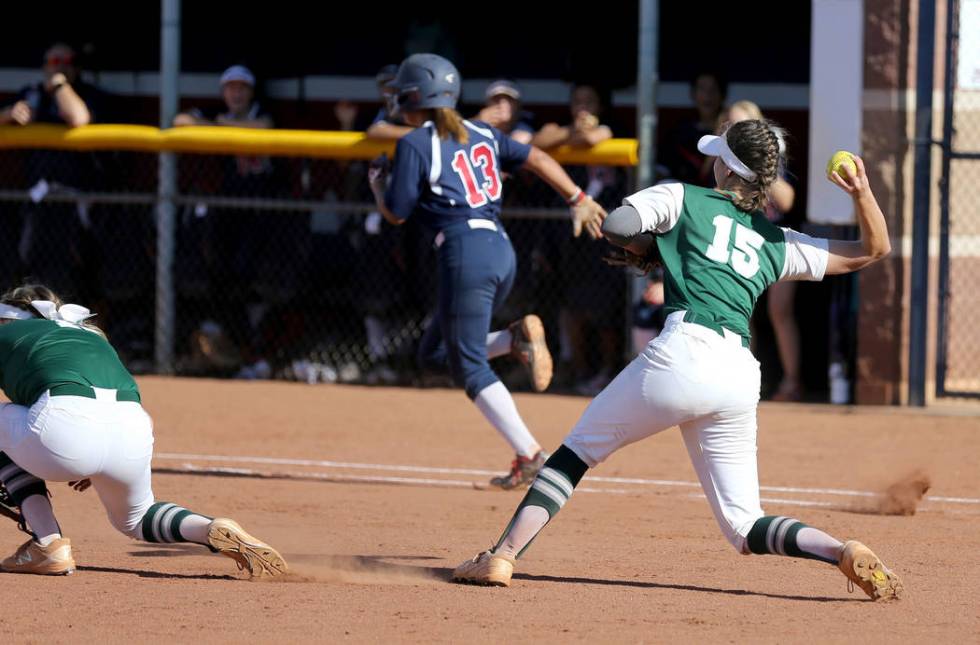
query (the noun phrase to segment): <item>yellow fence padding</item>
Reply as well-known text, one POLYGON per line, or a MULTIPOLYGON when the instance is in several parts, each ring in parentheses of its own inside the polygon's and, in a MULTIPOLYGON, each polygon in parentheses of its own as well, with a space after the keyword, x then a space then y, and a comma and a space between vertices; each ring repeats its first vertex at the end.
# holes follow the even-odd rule
MULTIPOLYGON (((0 126, 0 149, 23 148, 77 150, 121 150, 151 152, 169 151, 187 153, 229 154, 312 157, 342 159, 371 159, 383 153, 391 154, 394 150, 394 143, 370 140, 362 132, 344 132, 273 129, 269 130, 210 126, 181 127, 162 130, 151 126, 131 125, 95 124, 72 129, 62 126, 43 124, 33 124, 28 126, 0 126)), ((559 163, 632 166, 637 164, 637 141, 632 139, 612 139, 591 148, 576 148, 564 146, 550 152, 559 163)))

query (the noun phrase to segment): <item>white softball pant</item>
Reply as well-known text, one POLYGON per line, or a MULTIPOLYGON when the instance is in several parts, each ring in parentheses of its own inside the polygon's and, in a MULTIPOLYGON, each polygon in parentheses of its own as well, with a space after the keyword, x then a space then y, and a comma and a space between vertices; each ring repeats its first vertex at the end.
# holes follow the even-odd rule
POLYGON ((151 486, 151 462, 153 447, 152 421, 138 402, 115 402, 114 391, 106 390, 98 393, 108 395, 98 399, 75 396, 51 396, 45 392, 31 408, 13 404, 3 404, 0 408, 0 448, 19 466, 40 479, 55 482, 64 482, 90 478, 113 526, 128 536, 141 540, 140 521, 154 501, 151 486))
POLYGON ((730 332, 723 336, 708 328, 683 321, 683 311, 669 315, 663 332, 592 401, 563 443, 592 468, 620 448, 675 426, 679 426, 691 460, 716 519, 726 537, 739 552, 748 554, 746 536, 757 519, 763 516, 759 496, 756 436, 757 432, 756 413, 760 389, 760 365, 737 335, 730 332))

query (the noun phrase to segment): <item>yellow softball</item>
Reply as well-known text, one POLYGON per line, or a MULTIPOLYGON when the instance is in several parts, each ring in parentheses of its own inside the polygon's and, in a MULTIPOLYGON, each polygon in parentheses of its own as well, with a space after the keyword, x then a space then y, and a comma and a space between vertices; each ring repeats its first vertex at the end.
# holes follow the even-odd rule
POLYGON ((840 170, 843 166, 847 166, 855 176, 857 173, 857 168, 851 152, 840 150, 835 152, 828 162, 827 167, 827 174, 829 175, 836 171, 842 178, 846 180, 847 176, 845 172, 840 170))

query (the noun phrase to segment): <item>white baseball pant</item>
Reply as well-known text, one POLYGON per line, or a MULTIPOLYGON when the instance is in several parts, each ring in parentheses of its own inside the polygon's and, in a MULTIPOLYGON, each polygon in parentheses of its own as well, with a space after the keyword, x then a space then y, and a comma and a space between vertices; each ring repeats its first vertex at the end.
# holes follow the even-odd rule
POLYGON ((746 536, 757 519, 763 516, 759 498, 756 436, 757 432, 756 413, 760 389, 760 366, 748 348, 743 346, 741 337, 726 330, 725 336, 703 326, 683 322, 684 311, 669 315, 664 329, 590 404, 563 443, 592 468, 622 447, 677 425, 680 429, 692 462, 715 517, 725 536, 740 553, 748 554, 746 536))
POLYGON ((151 419, 138 402, 116 402, 113 390, 97 390, 102 398, 94 399, 78 396, 51 396, 46 391, 32 407, 4 403, 0 409, 0 447, 17 465, 37 477, 47 481, 64 482, 90 478, 113 526, 130 537, 141 539, 140 522, 154 501, 151 485, 151 462, 154 442, 151 419))

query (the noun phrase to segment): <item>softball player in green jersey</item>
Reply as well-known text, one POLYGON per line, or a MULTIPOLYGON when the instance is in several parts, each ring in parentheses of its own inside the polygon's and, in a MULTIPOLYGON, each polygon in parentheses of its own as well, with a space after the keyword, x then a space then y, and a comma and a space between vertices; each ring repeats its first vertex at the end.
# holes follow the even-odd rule
POLYGON ((72 482, 79 491, 93 485, 114 527, 130 537, 149 542, 196 542, 232 558, 252 576, 285 573, 286 563, 275 549, 245 532, 233 519, 206 517, 171 503, 155 501, 151 486, 152 420, 142 407, 139 389, 100 330, 88 323, 89 311, 76 305, 64 304, 47 288, 29 284, 1 296, 0 307, 0 386, 12 403, 0 404, 0 478, 13 503, 17 505, 32 537, 0 565, 6 572, 57 575, 70 574, 76 569, 69 540, 63 536, 49 504, 45 481, 72 482))
POLYGON ((903 591, 901 582, 870 549, 855 540, 844 543, 791 517, 765 516, 760 505, 756 452, 756 413, 760 390, 760 367, 749 349, 749 319, 759 294, 778 280, 820 280, 826 275, 853 272, 885 256, 891 249, 884 218, 869 186, 862 161, 855 156, 857 173, 833 174, 828 178, 852 196, 861 232, 859 242, 818 239, 771 224, 763 213, 767 190, 779 175, 781 130, 766 120, 746 120, 733 125, 721 136, 703 136, 698 149, 714 158, 715 190, 674 182, 654 186, 626 198, 602 225, 608 241, 624 248, 639 266, 654 239, 664 268, 666 319, 665 330, 592 401, 560 448, 548 459, 495 547, 456 567, 455 581, 508 586, 516 559, 563 506, 588 468, 596 466, 619 448, 678 425, 707 500, 724 535, 740 554, 773 554, 819 560, 836 566, 874 600, 896 598, 903 591))

